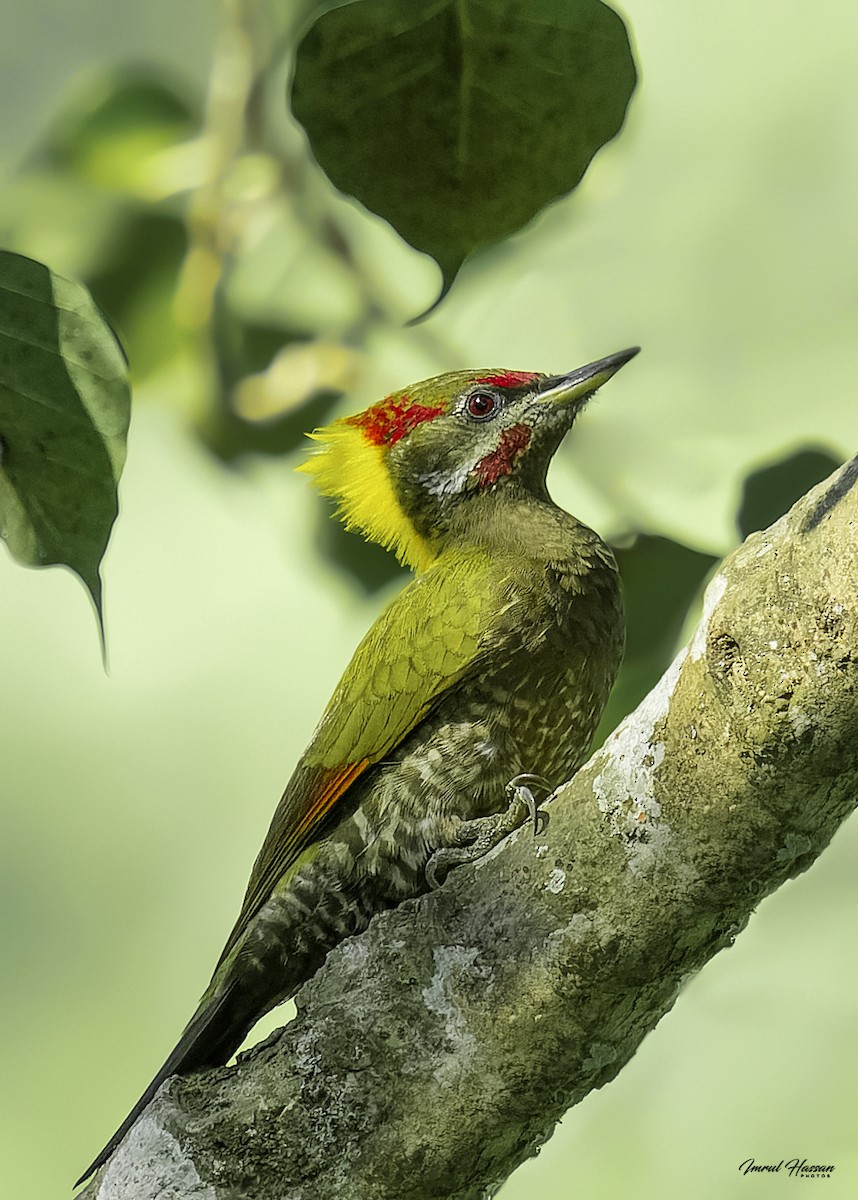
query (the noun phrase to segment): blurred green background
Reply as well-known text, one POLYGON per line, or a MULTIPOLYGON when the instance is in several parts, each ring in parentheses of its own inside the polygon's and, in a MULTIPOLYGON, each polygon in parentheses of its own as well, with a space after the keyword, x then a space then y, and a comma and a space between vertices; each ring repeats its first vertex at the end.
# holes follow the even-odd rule
MULTIPOLYGON (((217 7, 198 0, 121 7, 104 0, 35 0, 28 7, 1 0, 0 243, 87 282, 130 350, 136 402, 120 513, 104 568, 110 672, 101 669, 95 621, 79 583, 65 570, 25 571, 0 555, 0 886, 2 907, 0 1175, 5 1195, 60 1196, 121 1119, 168 1050, 208 979, 280 790, 357 640, 398 584, 396 565, 336 529, 300 475, 301 431, 417 378, 464 364, 561 371, 635 342, 645 351, 590 408, 552 470, 554 497, 615 541, 629 605, 629 656, 605 729, 640 698, 670 659, 712 564, 748 530, 765 525, 858 445, 856 306, 858 302, 858 10, 845 0, 670 5, 644 0, 627 10, 642 79, 624 132, 596 158, 580 189, 510 241, 468 264, 442 305, 417 327, 403 324, 435 300, 438 269, 325 184, 283 112, 279 52, 301 12, 255 4, 253 27, 221 26, 217 7), (236 98, 263 66, 271 86, 236 129, 236 98)), ((739 1175, 742 1160, 834 1162, 827 1197, 855 1195, 858 1179, 854 856, 858 834, 853 820, 814 868, 764 904, 736 945, 686 986, 676 1006, 614 1083, 576 1107, 541 1154, 512 1176, 502 1197, 722 1197, 779 1195, 793 1180, 739 1175)))

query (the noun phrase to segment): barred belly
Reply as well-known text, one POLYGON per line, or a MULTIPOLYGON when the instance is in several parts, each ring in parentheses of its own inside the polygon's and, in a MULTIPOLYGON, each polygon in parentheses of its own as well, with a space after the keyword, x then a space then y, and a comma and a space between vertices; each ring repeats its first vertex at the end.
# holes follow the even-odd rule
POLYGON ((375 913, 426 891, 426 864, 437 849, 453 845, 460 822, 500 812, 508 802, 505 785, 520 772, 543 774, 553 786, 562 782, 584 759, 610 684, 609 671, 582 677, 581 665, 560 659, 554 646, 547 645, 543 654, 511 662, 502 683, 496 678, 475 685, 464 715, 460 697, 425 719, 385 762, 379 763, 356 782, 352 803, 339 821, 301 855, 246 931, 238 953, 256 1002, 269 1008, 289 997, 320 966, 330 949, 345 938, 363 931, 375 913))

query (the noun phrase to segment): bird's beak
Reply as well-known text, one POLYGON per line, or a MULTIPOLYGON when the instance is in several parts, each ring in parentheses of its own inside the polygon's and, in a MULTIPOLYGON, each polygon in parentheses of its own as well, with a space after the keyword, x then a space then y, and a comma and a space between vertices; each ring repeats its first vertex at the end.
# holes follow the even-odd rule
POLYGON ((640 347, 633 347, 616 353, 577 369, 565 375, 547 377, 539 383, 537 395, 542 399, 550 400, 559 407, 577 409, 600 387, 605 383, 623 366, 639 353, 640 347))

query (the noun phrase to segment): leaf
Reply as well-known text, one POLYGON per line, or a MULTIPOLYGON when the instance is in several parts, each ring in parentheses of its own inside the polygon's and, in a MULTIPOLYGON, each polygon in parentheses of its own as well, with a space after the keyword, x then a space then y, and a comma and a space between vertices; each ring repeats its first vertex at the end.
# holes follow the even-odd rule
POLYGON ((806 492, 829 476, 843 460, 816 448, 804 448, 782 459, 751 472, 743 482, 741 503, 737 517, 737 526, 740 537, 745 538, 752 532, 766 528, 787 512, 806 492))
POLYGON ((118 510, 117 484, 124 463, 130 410, 130 393, 126 363, 120 345, 84 287, 53 274, 46 266, 10 252, 0 252, 0 534, 17 560, 28 565, 66 564, 81 577, 93 599, 104 636, 99 567, 118 510))
POLYGON ((196 135, 200 116, 158 68, 125 66, 99 69, 85 76, 47 133, 34 159, 109 190, 149 200, 158 199, 188 185, 187 177, 181 177, 182 156, 174 151, 196 135))
POLYGON ((626 651, 619 675, 594 740, 598 746, 626 714, 631 712, 655 684, 675 654, 686 614, 718 560, 665 538, 639 535, 631 546, 615 549, 623 586, 626 621, 626 651))
POLYGON ((619 131, 636 81, 635 67, 622 18, 597 0, 462 0, 363 0, 322 15, 299 46, 292 90, 292 110, 307 132, 315 157, 334 183, 390 222, 409 243, 437 259, 448 288, 467 255, 520 229, 546 205, 576 187, 596 151, 619 131))

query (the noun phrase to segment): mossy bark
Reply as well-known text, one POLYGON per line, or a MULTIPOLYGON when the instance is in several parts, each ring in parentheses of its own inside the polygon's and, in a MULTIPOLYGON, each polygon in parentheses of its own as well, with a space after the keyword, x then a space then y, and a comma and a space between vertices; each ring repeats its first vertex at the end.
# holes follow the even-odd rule
POLYGON ((724 563, 708 588, 704 615, 694 637, 650 695, 550 803, 551 825, 538 839, 523 828, 479 864, 454 871, 442 890, 375 919, 367 933, 340 946, 298 997, 298 1019, 235 1066, 169 1082, 87 1194, 105 1200, 227 1200, 474 1199, 488 1195, 547 1138, 565 1110, 620 1071, 645 1035, 672 1006, 684 979, 735 938, 761 899, 813 861, 858 801, 858 458, 815 489, 769 530, 752 536, 724 563))

